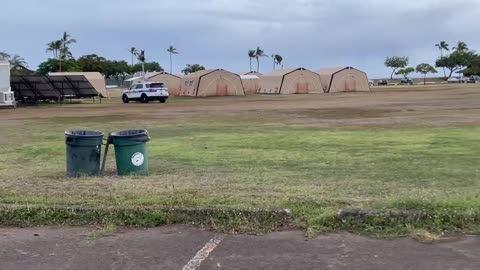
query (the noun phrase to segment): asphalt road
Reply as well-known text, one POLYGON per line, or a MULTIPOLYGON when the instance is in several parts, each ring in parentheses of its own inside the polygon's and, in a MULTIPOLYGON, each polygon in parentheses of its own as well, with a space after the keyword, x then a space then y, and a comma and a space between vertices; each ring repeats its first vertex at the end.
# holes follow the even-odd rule
POLYGON ((263 236, 233 235, 225 235, 185 226, 167 226, 153 229, 119 229, 114 235, 92 239, 91 235, 92 228, 78 227, 8 228, 0 228, 0 269, 36 269, 162 269, 369 269, 480 269, 480 236, 464 236, 453 239, 443 240, 434 244, 423 244, 411 239, 383 240, 375 240, 348 234, 326 235, 313 239, 306 239, 300 231, 279 232, 263 236))

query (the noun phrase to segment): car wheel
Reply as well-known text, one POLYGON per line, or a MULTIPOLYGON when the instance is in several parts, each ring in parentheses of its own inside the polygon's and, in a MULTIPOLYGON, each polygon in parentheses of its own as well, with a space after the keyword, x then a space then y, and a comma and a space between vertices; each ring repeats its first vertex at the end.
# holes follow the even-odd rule
POLYGON ((165 103, 166 101, 166 99, 162 98, 160 99, 159 100, 160 103, 165 103))
POLYGON ((142 94, 140 99, 141 103, 148 103, 149 102, 148 98, 146 94, 142 94))
POLYGON ((122 94, 122 99, 123 103, 129 103, 129 101, 128 97, 124 94, 123 96, 122 94))

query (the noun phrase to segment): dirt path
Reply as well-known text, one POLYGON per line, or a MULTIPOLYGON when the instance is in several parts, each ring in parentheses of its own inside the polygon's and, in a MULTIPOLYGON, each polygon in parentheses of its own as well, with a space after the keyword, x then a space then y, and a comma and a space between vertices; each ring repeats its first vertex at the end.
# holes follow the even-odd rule
POLYGON ((480 122, 480 87, 476 88, 465 88, 441 90, 389 91, 365 93, 349 93, 294 95, 284 96, 258 95, 243 97, 226 97, 189 99, 181 98, 174 98, 166 104, 151 103, 147 104, 123 104, 114 99, 102 104, 83 104, 77 105, 24 107, 19 109, 6 111, 0 114, 1 125, 6 125, 26 124, 31 121, 36 121, 44 119, 59 119, 84 117, 86 121, 117 121, 140 120, 154 120, 160 123, 179 123, 205 121, 225 121, 294 124, 324 127, 407 127, 479 126, 480 122))
POLYGON ((94 239, 88 238, 93 228, 71 227, 52 227, 17 229, 0 229, 0 269, 169 269, 369 269, 480 269, 480 238, 476 236, 465 236, 432 244, 422 244, 410 239, 388 240, 375 240, 352 235, 327 235, 308 240, 301 231, 279 232, 263 236, 233 235, 224 235, 185 226, 166 226, 152 229, 121 229, 112 236, 94 239))

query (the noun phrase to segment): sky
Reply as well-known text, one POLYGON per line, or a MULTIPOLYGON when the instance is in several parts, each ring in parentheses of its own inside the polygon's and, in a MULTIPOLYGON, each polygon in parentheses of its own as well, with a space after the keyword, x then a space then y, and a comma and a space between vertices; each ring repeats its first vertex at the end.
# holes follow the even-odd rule
MULTIPOLYGON (((367 72, 370 78, 387 77, 391 72, 382 65, 386 56, 409 56, 411 67, 421 63, 429 63, 433 65, 440 52, 433 45, 445 39, 452 47, 460 40, 466 42, 471 49, 480 51, 480 36, 478 30, 478 23, 480 16, 480 0, 458 0, 454 1, 436 0, 208 0, 51 0, 2 0, 0 12, 0 50, 24 57, 32 70, 52 55, 46 52, 46 44, 61 37, 64 30, 70 33, 78 42, 70 47, 74 57, 94 53, 113 60, 125 60, 131 63, 130 46, 145 50, 147 61, 158 61, 167 72, 170 66, 167 48, 172 44, 180 53, 174 56, 173 72, 178 73, 187 64, 200 64, 208 68, 221 68, 235 72, 249 70, 248 50, 260 46, 268 55, 277 54, 283 56, 285 69, 303 67, 314 71, 322 67, 352 66, 367 72)), ((273 69, 272 58, 261 58, 260 72, 267 73, 273 69)))

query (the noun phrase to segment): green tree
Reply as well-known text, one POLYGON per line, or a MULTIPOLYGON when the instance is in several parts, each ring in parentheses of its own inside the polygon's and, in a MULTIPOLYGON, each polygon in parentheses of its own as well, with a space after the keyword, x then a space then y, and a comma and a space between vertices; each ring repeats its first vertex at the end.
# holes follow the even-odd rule
POLYGON ((95 54, 94 54, 82 56, 81 57, 77 59, 77 63, 80 67, 82 72, 99 72, 105 75, 106 75, 106 71, 107 59, 103 57, 99 56, 95 54))
POLYGON ((134 73, 143 71, 150 72, 160 72, 164 71, 164 70, 158 62, 146 62, 142 63, 139 63, 134 65, 131 69, 131 72, 134 73), (142 69, 142 64, 143 64, 144 69, 142 69))
POLYGON ((29 75, 31 75, 32 71, 28 69, 28 65, 24 58, 16 54, 15 55, 11 55, 5 52, 0 52, 0 59, 7 61, 10 63, 10 71, 12 76, 29 75))
POLYGON ((72 36, 66 32, 64 32, 60 40, 56 41, 53 41, 47 44, 47 51, 50 51, 51 44, 52 46, 51 50, 55 53, 56 53, 58 57, 57 58, 61 61, 58 61, 58 71, 62 73, 62 62, 67 60, 69 61, 74 59, 72 54, 70 51, 70 45, 76 43, 76 40, 70 37, 72 36), (55 49, 59 43, 60 44, 59 49, 55 51, 54 47, 55 49))
POLYGON ((437 71, 434 67, 429 64, 425 63, 420 63, 422 64, 417 65, 416 69, 415 69, 417 73, 419 73, 423 75, 424 81, 424 85, 426 85, 426 77, 428 73, 437 73, 437 71))
POLYGON ((134 65, 134 58, 138 56, 138 51, 135 47, 131 47, 129 50, 130 53, 132 58, 131 61, 131 67, 135 66, 134 65))
POLYGON ((256 50, 248 50, 248 54, 250 65, 250 73, 252 70, 252 59, 256 57, 255 56, 256 50))
POLYGON ((7 53, 3 51, 0 51, 0 60, 3 60, 8 61, 6 60, 10 58, 10 54, 7 53))
POLYGON ((116 79, 118 85, 122 85, 124 80, 130 72, 131 68, 126 61, 111 61, 107 60, 105 63, 105 72, 104 74, 107 79, 112 78, 116 79))
POLYGON ((58 59, 59 55, 59 52, 62 48, 62 41, 60 40, 54 40, 56 41, 51 41, 51 42, 47 44, 47 47, 46 52, 52 52, 54 58, 57 59, 58 59))
POLYGON ((409 60, 409 58, 407 57, 403 57, 393 56, 391 57, 387 57, 384 63, 386 67, 392 68, 391 79, 393 79, 393 76, 398 69, 401 69, 407 67, 409 60))
MULTIPOLYGON (((58 68, 62 60, 58 59, 49 58, 48 60, 40 64, 36 72, 37 75, 46 75, 49 73, 58 71, 58 68)), ((78 65, 76 61, 72 59, 73 60, 64 60, 62 64, 63 70, 64 72, 68 72, 81 71, 81 67, 78 65)))
POLYGON ((257 63, 257 74, 259 71, 259 67, 260 57, 268 57, 263 50, 259 47, 258 46, 255 52, 255 56, 257 63))
POLYGON ((59 51, 59 55, 60 59, 65 60, 73 59, 72 52, 71 54, 69 45, 76 43, 76 40, 70 37, 72 36, 66 32, 64 32, 60 40, 61 42, 61 48, 59 51))
POLYGON ((475 55, 471 61, 467 68, 464 72, 464 75, 469 76, 475 75, 479 76, 480 74, 480 55, 475 55))
POLYGON ((438 67, 445 68, 449 70, 449 73, 448 78, 450 78, 454 72, 461 70, 469 66, 476 56, 474 52, 471 51, 457 50, 447 56, 442 57, 436 60, 436 67, 438 67))
POLYGON ((460 41, 458 42, 456 47, 453 47, 454 50, 459 51, 467 52, 469 50, 467 44, 464 42, 460 41))
POLYGON ((409 74, 410 74, 416 71, 415 70, 413 67, 409 67, 407 68, 400 69, 394 74, 396 75, 400 75, 404 76, 405 79, 407 79, 409 74))
POLYGON ((273 62, 273 70, 275 70, 276 65, 281 65, 282 61, 283 61, 283 57, 277 54, 273 54, 272 56, 273 62))
POLYGON ((138 53, 137 54, 137 59, 140 63, 144 63, 146 62, 145 53, 145 52, 146 51, 142 50, 138 53))
MULTIPOLYGON (((440 56, 442 59, 443 55, 443 51, 446 50, 444 51, 449 51, 449 45, 446 41, 442 41, 437 44, 435 44, 435 48, 436 46, 440 51, 440 56)), ((446 79, 446 72, 444 67, 443 70, 444 76, 446 79)))
POLYGON ((169 52, 170 56, 170 74, 172 74, 172 67, 173 63, 172 56, 174 54, 179 54, 179 53, 176 48, 171 45, 170 45, 168 49, 167 48, 167 52, 169 52))
POLYGON ((20 70, 27 69, 28 67, 28 65, 24 58, 16 54, 15 55, 11 55, 5 52, 0 52, 0 58, 2 58, 10 63, 10 66, 11 70, 20 70))
POLYGON ((181 72, 186 75, 190 73, 193 73, 201 70, 205 70, 205 67, 201 65, 197 64, 192 64, 194 65, 187 64, 186 66, 181 72))

